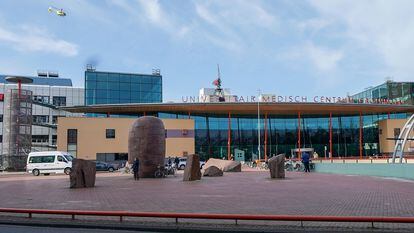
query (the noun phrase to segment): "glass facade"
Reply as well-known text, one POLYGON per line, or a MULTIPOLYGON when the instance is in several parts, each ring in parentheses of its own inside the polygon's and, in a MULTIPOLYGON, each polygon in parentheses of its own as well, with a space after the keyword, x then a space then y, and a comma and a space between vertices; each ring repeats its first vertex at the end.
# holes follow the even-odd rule
MULTIPOLYGON (((228 115, 193 115, 189 117, 195 121, 195 150, 204 160, 213 157, 218 158, 227 157, 229 120, 228 115)), ((263 159, 264 153, 264 144, 265 138, 267 139, 266 148, 268 155, 284 153, 288 156, 292 155, 290 150, 298 147, 298 127, 299 123, 298 116, 292 116, 268 115, 266 120, 262 114, 260 121, 260 134, 261 154, 263 159), (265 135, 265 128, 267 132, 265 135)), ((332 115, 332 144, 334 157, 344 157, 359 156, 359 141, 360 119, 360 115, 348 116, 332 115)), ((246 160, 250 160, 253 154, 258 154, 258 122, 257 115, 247 116, 231 115, 230 121, 231 131, 231 154, 235 154, 234 149, 244 150, 246 160)), ((318 153, 319 157, 325 157, 325 146, 327 148, 326 156, 329 156, 329 115, 313 116, 309 116, 303 115, 300 121, 301 131, 300 135, 301 139, 301 148, 313 148, 318 153)), ((403 119, 407 118, 407 113, 401 113, 397 114, 386 114, 362 115, 362 133, 363 156, 368 156, 377 155, 380 151, 379 144, 378 121, 384 119, 403 119)), ((188 114, 157 113, 160 118, 188 119, 188 114)))
POLYGON ((85 73, 85 105, 104 104, 137 103, 155 103, 162 102, 162 76, 158 74, 151 75, 145 74, 132 74, 124 73, 102 72, 98 71, 88 70, 85 73))
POLYGON ((369 88, 366 90, 357 94, 351 96, 351 98, 356 99, 384 99, 388 100, 393 103, 399 103, 413 105, 414 103, 414 82, 395 82, 389 81, 387 82, 375 87, 369 88))

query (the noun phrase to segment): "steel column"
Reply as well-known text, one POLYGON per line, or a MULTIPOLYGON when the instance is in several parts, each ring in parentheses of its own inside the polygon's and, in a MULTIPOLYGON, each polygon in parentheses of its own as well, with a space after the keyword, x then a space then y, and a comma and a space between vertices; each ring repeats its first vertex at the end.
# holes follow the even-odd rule
POLYGON ((228 147, 227 145, 228 153, 228 160, 231 160, 231 114, 229 111, 228 116, 228 147))
POLYGON ((298 149, 299 147, 298 154, 298 159, 301 159, 301 121, 300 123, 301 119, 301 114, 302 113, 298 112, 298 149))
POLYGON ((266 162, 267 160, 267 111, 265 114, 265 131, 264 146, 264 158, 266 162))
POLYGON ((19 100, 21 97, 21 80, 18 80, 18 90, 19 100))
POLYGON ((362 114, 360 111, 359 118, 359 127, 360 125, 359 130, 359 153, 360 151, 359 155, 360 154, 359 156, 361 160, 363 156, 362 138, 362 114))
POLYGON ((333 153, 332 132, 332 114, 330 111, 329 118, 329 158, 332 159, 333 159, 333 153))

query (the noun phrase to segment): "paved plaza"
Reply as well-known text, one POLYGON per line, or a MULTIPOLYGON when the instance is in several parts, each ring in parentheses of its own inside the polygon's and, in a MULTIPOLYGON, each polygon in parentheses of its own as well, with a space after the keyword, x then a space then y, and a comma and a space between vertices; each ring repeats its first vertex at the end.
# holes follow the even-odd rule
POLYGON ((0 207, 54 209, 107 210, 145 211, 156 212, 187 212, 243 214, 270 214, 354 216, 414 216, 414 181, 360 176, 353 176, 313 173, 287 172, 285 180, 271 180, 267 171, 249 171, 238 173, 225 173, 223 177, 203 177, 201 181, 189 182, 182 182, 182 173, 162 179, 142 179, 134 182, 132 175, 117 173, 97 173, 96 188, 84 189, 69 189, 69 177, 62 175, 36 177, 29 175, 22 175, 0 176, 0 207))

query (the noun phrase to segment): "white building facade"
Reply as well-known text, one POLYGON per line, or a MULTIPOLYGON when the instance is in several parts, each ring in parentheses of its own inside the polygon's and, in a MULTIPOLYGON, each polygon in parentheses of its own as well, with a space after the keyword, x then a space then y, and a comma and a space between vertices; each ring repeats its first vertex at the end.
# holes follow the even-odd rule
MULTIPOLYGON (((84 105, 84 87, 73 87, 70 79, 55 77, 29 77, 33 79, 33 83, 29 84, 22 84, 22 89, 32 91, 33 98, 32 113, 33 120, 32 131, 32 146, 31 151, 37 151, 56 150, 57 132, 57 118, 64 116, 81 116, 84 114, 75 114, 57 109, 61 106, 67 106, 84 105)), ((3 122, 7 106, 5 103, 6 94, 12 89, 18 89, 17 84, 9 83, 4 78, 10 75, 0 75, 0 147, 1 155, 5 154, 3 146, 3 141, 7 141, 4 137, 5 128, 3 122)))

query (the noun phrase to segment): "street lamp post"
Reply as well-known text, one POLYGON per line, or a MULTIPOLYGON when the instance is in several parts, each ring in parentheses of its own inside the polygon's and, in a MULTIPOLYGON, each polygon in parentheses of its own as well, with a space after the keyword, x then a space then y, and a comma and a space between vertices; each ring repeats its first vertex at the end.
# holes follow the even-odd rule
POLYGON ((257 106, 257 110, 258 114, 257 114, 258 134, 258 158, 260 162, 261 156, 261 145, 260 140, 261 142, 260 137, 261 137, 260 134, 260 90, 259 88, 258 93, 257 106))

